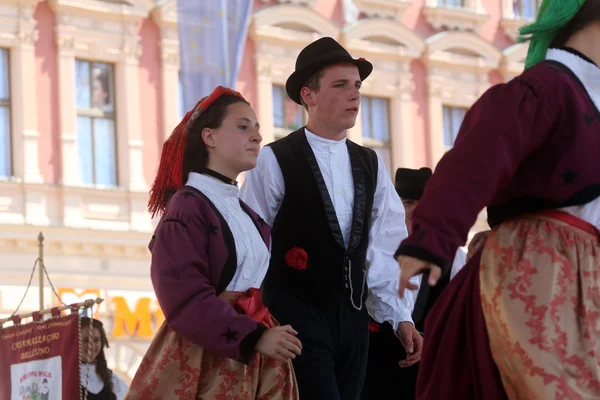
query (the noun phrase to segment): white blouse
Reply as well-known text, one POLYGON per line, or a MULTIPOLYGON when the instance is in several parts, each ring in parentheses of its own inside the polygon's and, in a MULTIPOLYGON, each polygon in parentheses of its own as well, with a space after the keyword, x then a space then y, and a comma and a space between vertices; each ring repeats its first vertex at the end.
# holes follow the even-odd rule
MULTIPOLYGON (((104 383, 96 371, 96 364, 89 364, 82 363, 80 366, 80 383, 82 387, 86 387, 86 381, 87 383, 87 391, 93 394, 98 394, 104 389, 104 383), (87 366, 89 365, 89 373, 87 366)), ((112 372, 112 378, 113 392, 116 396, 117 400, 123 400, 128 392, 128 385, 116 374, 112 372)))
MULTIPOLYGON (((546 59, 556 61, 566 66, 579 78, 593 102, 597 110, 600 110, 600 68, 570 52, 558 49, 550 49, 547 53, 546 59)), ((600 231, 600 197, 588 203, 580 206, 572 206, 561 209, 561 210, 569 213, 593 225, 600 231)))
MULTIPOLYGON (((412 320, 411 316, 418 291, 407 291, 402 299, 398 295, 400 268, 393 256, 399 245, 407 236, 405 221, 404 208, 397 194, 381 157, 377 156, 378 160, 378 173, 369 233, 369 244, 366 257, 368 294, 366 306, 371 316, 378 322, 390 322, 396 331, 400 322, 412 320)), ((349 243, 354 202, 354 186, 350 160, 345 138, 338 141, 322 138, 305 129, 306 138, 315 156, 334 207, 343 236, 345 244, 349 243)), ((246 173, 240 195, 266 222, 272 225, 285 194, 284 179, 278 162, 271 148, 267 146, 261 149, 256 167, 246 173)), ((420 286, 421 274, 410 279, 414 283, 420 286)))
POLYGON ((466 260, 467 254, 463 249, 464 248, 459 247, 455 255, 452 266, 451 271, 450 279, 452 280, 465 265, 466 264, 466 260))
POLYGON ((244 292, 251 288, 260 288, 269 267, 270 253, 251 217, 245 212, 240 204, 239 191, 237 187, 208 176, 191 172, 186 184, 202 192, 214 205, 226 221, 233 235, 237 260, 237 268, 233 278, 227 287, 226 291, 237 291, 244 292))

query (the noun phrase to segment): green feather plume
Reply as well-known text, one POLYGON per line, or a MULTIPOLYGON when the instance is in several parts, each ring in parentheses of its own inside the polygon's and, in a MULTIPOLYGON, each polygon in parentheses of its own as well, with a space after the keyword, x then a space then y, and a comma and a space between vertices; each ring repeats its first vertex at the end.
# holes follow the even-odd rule
POLYGON ((535 22, 522 27, 519 32, 520 35, 518 39, 518 43, 530 42, 528 52, 525 63, 525 70, 545 60, 547 51, 558 30, 567 24, 577 13, 581 8, 585 0, 543 0, 540 6, 535 22))

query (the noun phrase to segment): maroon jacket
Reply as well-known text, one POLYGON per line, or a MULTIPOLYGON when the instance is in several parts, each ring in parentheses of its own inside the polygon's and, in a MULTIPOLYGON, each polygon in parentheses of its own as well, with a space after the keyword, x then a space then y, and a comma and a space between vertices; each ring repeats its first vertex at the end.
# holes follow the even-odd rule
MULTIPOLYGON (((149 246, 152 253, 151 276, 155 292, 169 327, 182 336, 212 352, 249 364, 254 360, 256 343, 266 328, 247 316, 238 314, 232 307, 217 297, 226 287, 233 277, 237 266, 235 245, 231 231, 221 215, 207 197, 192 187, 183 187, 172 197, 158 225, 149 246)), ((243 209, 251 216, 268 248, 270 237, 270 227, 242 202, 243 209)))
POLYGON ((531 68, 510 82, 492 87, 475 103, 466 115, 454 146, 441 160, 412 216, 413 229, 411 235, 403 241, 396 254, 412 256, 439 265, 445 270, 449 270, 457 248, 465 243, 479 212, 488 205, 489 224, 493 227, 506 220, 541 210, 585 204, 600 196, 600 114, 577 77, 563 65, 553 61, 545 61, 531 68))

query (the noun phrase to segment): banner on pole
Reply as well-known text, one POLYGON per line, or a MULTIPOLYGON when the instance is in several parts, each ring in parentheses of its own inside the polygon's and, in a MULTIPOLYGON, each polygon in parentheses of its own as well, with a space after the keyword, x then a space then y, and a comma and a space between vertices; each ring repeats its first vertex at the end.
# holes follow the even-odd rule
POLYGON ((79 345, 79 316, 75 313, 70 315, 53 318, 43 322, 36 322, 8 327, 0 330, 0 400, 80 400, 79 345))

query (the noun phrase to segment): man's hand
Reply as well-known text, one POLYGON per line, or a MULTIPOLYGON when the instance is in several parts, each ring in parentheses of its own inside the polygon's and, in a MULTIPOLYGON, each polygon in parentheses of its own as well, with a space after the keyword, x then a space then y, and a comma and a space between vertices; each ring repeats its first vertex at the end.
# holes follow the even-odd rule
POLYGON ((397 260, 400 266, 402 272, 401 272, 398 292, 400 297, 403 297, 405 289, 414 290, 418 289, 418 286, 411 283, 409 281, 412 277, 424 272, 430 270, 429 278, 428 282, 430 286, 434 286, 440 278, 442 273, 441 268, 433 264, 423 261, 419 259, 407 256, 399 256, 397 260))
POLYGON ((407 353, 407 358, 398 362, 400 368, 405 368, 415 364, 420 360, 421 356, 423 342, 423 338, 411 322, 401 322, 398 327, 397 334, 407 353))
POLYGON ((473 238, 469 244, 468 248, 467 259, 466 257, 467 262, 483 247, 488 237, 492 230, 486 230, 488 231, 483 231, 476 234, 473 238))

